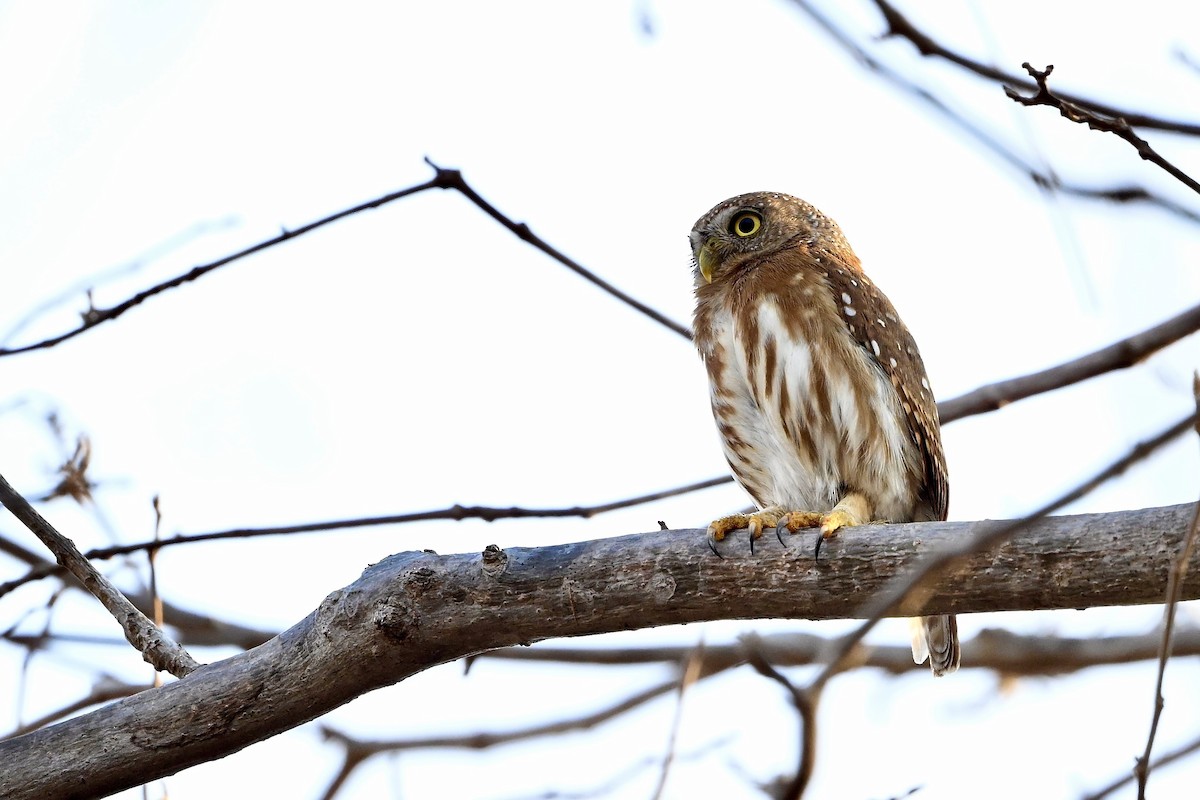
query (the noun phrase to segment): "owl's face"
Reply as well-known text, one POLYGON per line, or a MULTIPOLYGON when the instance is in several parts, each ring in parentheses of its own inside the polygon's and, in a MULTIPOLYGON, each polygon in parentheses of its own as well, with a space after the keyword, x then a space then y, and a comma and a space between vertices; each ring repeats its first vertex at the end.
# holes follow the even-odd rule
POLYGON ((807 202, 786 194, 766 192, 758 192, 738 196, 720 203, 697 221, 690 234, 697 286, 712 283, 750 261, 802 242, 809 245, 836 240, 839 245, 845 242, 836 224, 807 202))

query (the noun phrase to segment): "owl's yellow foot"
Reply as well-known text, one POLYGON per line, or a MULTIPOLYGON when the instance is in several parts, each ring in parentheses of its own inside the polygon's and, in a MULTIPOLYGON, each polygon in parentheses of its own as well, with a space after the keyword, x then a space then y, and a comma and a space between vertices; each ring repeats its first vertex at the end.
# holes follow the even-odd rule
POLYGON ((842 528, 865 524, 871 521, 872 511, 872 506, 865 496, 856 492, 852 492, 844 497, 829 513, 822 516, 820 520, 820 534, 817 538, 814 554, 814 560, 818 559, 821 547, 825 540, 833 537, 842 528))
POLYGON ((821 523, 822 517, 821 513, 802 511, 788 511, 779 506, 772 506, 750 514, 735 514, 715 520, 708 528, 708 537, 711 548, 716 552, 714 543, 722 541, 729 532, 745 528, 749 530, 751 551, 753 553, 754 541, 761 536, 765 528, 774 527, 779 535, 784 528, 793 533, 802 528, 814 527, 821 523))

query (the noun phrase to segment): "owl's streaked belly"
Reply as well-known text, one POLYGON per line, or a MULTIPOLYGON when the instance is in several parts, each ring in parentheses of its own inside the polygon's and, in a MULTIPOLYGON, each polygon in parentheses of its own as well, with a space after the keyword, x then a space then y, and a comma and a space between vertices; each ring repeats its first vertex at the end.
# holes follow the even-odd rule
POLYGON ((780 505, 792 510, 827 512, 849 491, 863 492, 874 504, 874 517, 899 521, 911 519, 915 502, 915 479, 919 457, 903 426, 897 395, 885 376, 855 347, 840 352, 821 342, 794 339, 770 302, 759 307, 758 328, 760 339, 753 354, 739 345, 728 313, 714 319, 713 353, 705 358, 713 375, 711 399, 714 417, 722 433, 723 450, 735 476, 759 506, 780 505), (844 365, 848 358, 862 358, 868 380, 854 383, 844 365))

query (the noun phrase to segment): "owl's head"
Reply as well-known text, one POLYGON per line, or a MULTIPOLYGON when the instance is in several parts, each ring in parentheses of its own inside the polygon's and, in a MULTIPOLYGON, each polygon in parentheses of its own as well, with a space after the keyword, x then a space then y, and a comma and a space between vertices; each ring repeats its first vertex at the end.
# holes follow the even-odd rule
POLYGON ((697 221, 690 234, 697 285, 710 283, 762 257, 799 245, 830 250, 849 250, 848 245, 837 224, 807 202, 786 194, 767 192, 758 192, 736 196, 717 205, 697 221))

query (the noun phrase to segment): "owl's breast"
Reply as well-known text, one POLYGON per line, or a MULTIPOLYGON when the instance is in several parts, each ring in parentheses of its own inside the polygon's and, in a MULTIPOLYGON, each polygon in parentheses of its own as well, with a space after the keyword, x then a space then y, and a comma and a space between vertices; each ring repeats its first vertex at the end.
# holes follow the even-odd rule
POLYGON ((900 520, 910 517, 915 500, 919 456, 906 431, 899 400, 892 384, 843 329, 822 330, 820 318, 810 306, 791 313, 808 314, 808 320, 786 319, 777 298, 767 295, 745 310, 728 304, 708 316, 698 343, 709 374, 712 407, 726 457, 736 478, 760 506, 781 505, 794 510, 829 511, 848 490, 864 492, 875 505, 877 517, 900 520))

